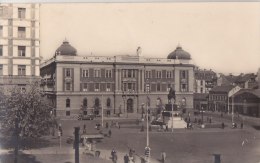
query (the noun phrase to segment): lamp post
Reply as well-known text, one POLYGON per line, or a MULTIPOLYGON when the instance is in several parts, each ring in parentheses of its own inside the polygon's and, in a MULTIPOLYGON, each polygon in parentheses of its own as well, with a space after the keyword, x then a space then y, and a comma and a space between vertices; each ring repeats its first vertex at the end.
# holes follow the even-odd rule
POLYGON ((171 129, 173 133, 173 106, 175 101, 174 100, 174 99, 171 100, 172 105, 172 109, 171 118, 172 120, 171 129))
MULTIPOLYGON (((149 146, 149 128, 148 115, 149 117, 148 112, 148 101, 149 97, 147 96, 149 96, 150 86, 147 82, 146 84, 146 91, 147 95, 146 108, 146 121, 147 129, 146 133, 147 132, 146 138, 147 142, 146 140, 145 154, 147 163, 149 163, 150 154, 150 150, 151 150, 149 146)), ((148 83, 148 80, 147 81, 148 83)))

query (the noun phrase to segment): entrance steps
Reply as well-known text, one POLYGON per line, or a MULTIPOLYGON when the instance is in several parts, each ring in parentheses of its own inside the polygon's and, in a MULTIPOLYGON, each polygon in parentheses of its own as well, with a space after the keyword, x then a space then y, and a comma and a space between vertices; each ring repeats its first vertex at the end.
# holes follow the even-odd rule
POLYGON ((169 117, 168 123, 166 124, 168 124, 168 128, 172 128, 172 124, 173 124, 173 128, 186 128, 187 127, 187 123, 180 117, 173 117, 173 120, 172 117, 169 117))

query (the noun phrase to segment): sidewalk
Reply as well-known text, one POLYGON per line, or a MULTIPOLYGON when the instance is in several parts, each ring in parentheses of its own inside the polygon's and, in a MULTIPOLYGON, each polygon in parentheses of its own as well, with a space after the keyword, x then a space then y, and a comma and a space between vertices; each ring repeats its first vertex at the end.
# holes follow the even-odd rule
MULTIPOLYGON (((74 149, 70 147, 61 147, 63 148, 55 147, 49 147, 47 148, 39 149, 27 150, 23 150, 23 153, 33 155, 69 155, 74 155, 74 149)), ((98 149, 96 150, 100 151, 100 156, 96 159, 100 159, 100 161, 104 160, 111 161, 112 163, 111 156, 111 151, 102 149, 98 149)), ((117 151, 118 161, 118 163, 123 163, 124 161, 124 155, 127 153, 123 153, 119 151, 117 151)), ((91 151, 86 154, 83 154, 84 150, 83 148, 80 148, 80 156, 85 155, 91 155, 91 154, 95 155, 95 154, 94 150, 92 153, 91 151)), ((141 163, 141 157, 145 157, 143 156, 137 156, 136 154, 136 163, 141 163)), ((152 158, 150 158, 150 163, 159 163, 159 161, 152 158)), ((9 151, 4 151, 7 152, 9 151)))

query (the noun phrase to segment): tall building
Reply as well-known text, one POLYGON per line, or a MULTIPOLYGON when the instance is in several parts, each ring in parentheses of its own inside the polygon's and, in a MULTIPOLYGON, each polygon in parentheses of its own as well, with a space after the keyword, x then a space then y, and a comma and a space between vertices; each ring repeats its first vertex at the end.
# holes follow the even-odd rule
POLYGON ((0 89, 7 88, 13 86, 19 86, 22 90, 29 84, 40 78, 39 74, 40 54, 40 38, 40 24, 39 20, 40 16, 39 14, 40 6, 39 4, 0 4, 0 89))
POLYGON ((41 64, 41 74, 42 80, 41 85, 45 92, 50 104, 54 109, 54 113, 58 116, 73 116, 78 115, 80 110, 84 110, 84 114, 100 114, 103 107, 105 115, 122 113, 126 116, 136 115, 143 112, 147 105, 154 112, 158 111, 161 105, 168 103, 167 96, 171 87, 176 91, 176 99, 175 103, 179 106, 188 109, 193 108, 193 100, 194 66, 192 62, 190 54, 179 47, 165 58, 147 58, 140 56, 140 47, 137 51, 137 54, 133 55, 101 56, 83 56, 77 55, 77 50, 70 45, 68 41, 64 41, 62 45, 56 50, 54 57, 41 64))
POLYGON ((198 93, 209 93, 210 90, 217 85, 217 74, 213 71, 210 68, 210 70, 195 68, 194 72, 195 80, 195 85, 194 87, 195 91, 193 92, 198 93))

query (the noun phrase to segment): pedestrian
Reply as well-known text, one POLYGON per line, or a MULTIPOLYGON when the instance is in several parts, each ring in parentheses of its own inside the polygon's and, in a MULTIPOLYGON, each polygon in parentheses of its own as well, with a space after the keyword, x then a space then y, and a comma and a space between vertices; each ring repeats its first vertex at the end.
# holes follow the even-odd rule
POLYGON ((241 126, 240 126, 242 130, 243 128, 243 122, 241 122, 241 126))
POLYGON ((223 121, 222 123, 222 129, 226 128, 225 127, 225 125, 223 121))
POLYGON ((166 152, 164 150, 161 154, 161 162, 164 163, 165 163, 166 157, 166 152))
POLYGON ((111 155, 112 160, 114 160, 114 158, 116 153, 117 152, 113 149, 112 148, 111 155))
POLYGON ((129 158, 127 154, 124 156, 124 163, 129 163, 129 158))
POLYGON ((112 133, 112 132, 109 128, 108 135, 109 133, 109 137, 111 137, 112 133))
POLYGON ((84 123, 83 130, 83 134, 86 134, 86 125, 84 123))
POLYGON ((210 117, 209 122, 210 124, 212 121, 212 117, 210 117))
POLYGON ((168 131, 168 124, 166 124, 166 131, 168 131))

